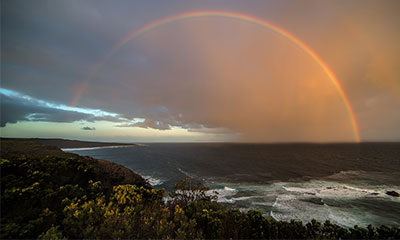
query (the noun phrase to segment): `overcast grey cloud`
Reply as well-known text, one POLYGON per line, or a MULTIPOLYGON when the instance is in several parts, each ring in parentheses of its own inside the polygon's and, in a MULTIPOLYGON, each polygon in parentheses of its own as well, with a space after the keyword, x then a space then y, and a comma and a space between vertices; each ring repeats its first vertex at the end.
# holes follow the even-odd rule
POLYGON ((156 121, 148 119, 147 119, 143 122, 139 122, 135 123, 116 125, 119 127, 136 127, 147 128, 151 128, 161 130, 167 130, 171 128, 171 126, 170 125, 160 121, 156 121))
POLYGON ((94 127, 90 127, 86 126, 80 129, 84 130, 93 131, 97 129, 94 127))

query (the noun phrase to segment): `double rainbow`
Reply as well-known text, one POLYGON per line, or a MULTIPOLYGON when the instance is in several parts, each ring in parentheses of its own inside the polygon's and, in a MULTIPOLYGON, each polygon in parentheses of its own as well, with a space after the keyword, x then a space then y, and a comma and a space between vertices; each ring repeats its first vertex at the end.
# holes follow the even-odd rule
POLYGON ((71 103, 72 107, 78 103, 81 96, 87 87, 88 84, 94 75, 107 60, 112 55, 121 47, 128 42, 145 33, 167 24, 191 18, 210 17, 216 17, 236 19, 256 24, 260 26, 273 31, 288 39, 289 40, 304 51, 308 55, 314 59, 327 75, 335 87, 341 98, 346 108, 353 129, 355 141, 360 143, 360 135, 355 115, 353 111, 348 98, 338 80, 334 74, 327 65, 310 47, 287 31, 275 25, 260 19, 242 14, 233 12, 213 11, 201 11, 197 12, 192 12, 180 14, 160 19, 152 22, 129 34, 118 42, 91 68, 85 81, 79 87, 71 103))

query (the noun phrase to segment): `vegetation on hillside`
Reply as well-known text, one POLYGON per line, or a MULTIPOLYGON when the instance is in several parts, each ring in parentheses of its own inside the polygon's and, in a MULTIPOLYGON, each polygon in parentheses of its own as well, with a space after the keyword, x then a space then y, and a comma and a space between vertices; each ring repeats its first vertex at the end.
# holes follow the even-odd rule
POLYGON ((15 143, 21 142, 23 143, 30 142, 36 144, 38 143, 44 145, 51 146, 59 148, 88 148, 97 147, 118 146, 136 146, 136 144, 128 143, 118 143, 98 142, 74 140, 55 138, 4 138, 0 138, 0 140, 5 141, 12 141, 15 143))
POLYGON ((298 221, 285 222, 263 217, 262 212, 253 210, 245 213, 227 207, 216 202, 214 197, 205 194, 207 188, 191 179, 186 179, 176 185, 175 191, 171 193, 166 202, 166 191, 153 189, 140 179, 130 184, 121 176, 106 173, 97 165, 86 158, 52 149, 52 155, 45 155, 48 151, 44 147, 39 155, 36 151, 29 151, 27 145, 22 146, 27 155, 20 151, 11 151, 16 147, 5 147, 2 141, 1 178, 1 238, 41 238, 45 239, 84 238, 204 238, 208 239, 247 238, 266 238, 270 239, 283 238, 306 238, 319 239, 324 238, 333 239, 340 238, 365 239, 400 238, 400 228, 382 226, 378 228, 370 227, 365 228, 357 227, 347 229, 329 222, 321 223, 315 221, 305 224, 298 221), (107 180, 113 177, 114 181, 107 180))

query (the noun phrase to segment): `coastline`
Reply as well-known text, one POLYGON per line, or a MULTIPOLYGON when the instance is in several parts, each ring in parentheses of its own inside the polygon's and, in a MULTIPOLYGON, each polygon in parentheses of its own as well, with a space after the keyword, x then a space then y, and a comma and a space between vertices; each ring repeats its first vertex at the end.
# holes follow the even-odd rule
POLYGON ((111 146, 107 146, 91 147, 87 147, 69 148, 61 148, 59 149, 65 152, 74 151, 82 151, 93 150, 109 148, 118 148, 133 147, 137 145, 109 145, 111 146))
POLYGON ((101 142, 83 141, 77 140, 73 140, 57 138, 1 138, 1 140, 23 141, 32 141, 45 145, 56 147, 63 149, 74 148, 88 148, 101 147, 122 146, 137 146, 136 144, 128 143, 119 143, 101 142))
POLYGON ((110 188, 115 185, 133 184, 139 186, 143 186, 147 188, 152 188, 150 184, 139 174, 124 166, 107 160, 94 158, 87 156, 83 156, 69 152, 65 149, 80 149, 84 150, 89 148, 93 149, 123 147, 130 147, 137 146, 136 144, 120 143, 92 142, 88 142, 75 140, 57 139, 45 139, 35 138, 31 139, 17 138, 0 138, 0 149, 2 158, 6 158, 23 155, 27 155, 40 158, 43 157, 52 156, 64 158, 77 158, 87 162, 94 169, 96 173, 103 175, 103 184, 110 188))

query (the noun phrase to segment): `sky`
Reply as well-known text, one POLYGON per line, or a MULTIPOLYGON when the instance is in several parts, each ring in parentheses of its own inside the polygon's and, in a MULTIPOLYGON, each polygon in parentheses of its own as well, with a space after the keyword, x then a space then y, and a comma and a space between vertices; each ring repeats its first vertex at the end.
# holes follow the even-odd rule
POLYGON ((374 1, 364 0, 338 1, 303 0, 293 1, 224 1, 103 1, 81 0, 35 1, 3 0, 1 4, 1 33, 0 132, 2 137, 38 137, 123 142, 348 142, 369 141, 400 141, 400 2, 396 0, 374 1))

